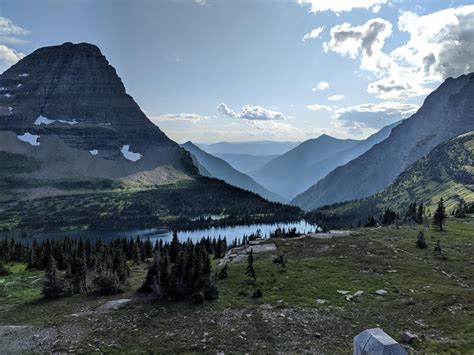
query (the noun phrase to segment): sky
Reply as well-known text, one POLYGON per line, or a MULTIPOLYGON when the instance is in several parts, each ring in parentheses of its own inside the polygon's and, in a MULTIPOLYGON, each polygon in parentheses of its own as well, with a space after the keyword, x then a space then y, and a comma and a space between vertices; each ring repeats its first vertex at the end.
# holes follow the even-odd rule
POLYGON ((445 79, 474 71, 474 1, 446 0, 183 0, 153 1, 149 0, 0 0, 0 72, 38 48, 68 42, 89 42, 97 45, 117 71, 127 89, 150 119, 170 137, 180 143, 188 141, 207 143, 223 141, 301 141, 326 134, 341 138, 363 139, 384 126, 410 116, 422 105, 424 98, 445 79))

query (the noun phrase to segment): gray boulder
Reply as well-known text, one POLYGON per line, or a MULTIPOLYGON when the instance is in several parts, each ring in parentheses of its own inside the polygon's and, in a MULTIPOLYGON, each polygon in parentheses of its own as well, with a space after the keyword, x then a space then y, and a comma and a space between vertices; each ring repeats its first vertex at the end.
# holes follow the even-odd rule
POLYGON ((368 329, 362 332, 355 337, 354 336, 353 355, 407 355, 407 353, 403 347, 380 328, 374 328, 372 329, 368 329))

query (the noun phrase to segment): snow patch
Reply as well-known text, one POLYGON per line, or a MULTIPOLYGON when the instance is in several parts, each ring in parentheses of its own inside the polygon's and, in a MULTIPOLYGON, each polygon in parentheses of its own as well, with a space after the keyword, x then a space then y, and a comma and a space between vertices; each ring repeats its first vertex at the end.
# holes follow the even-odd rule
POLYGON ((27 77, 30 75, 27 73, 23 73, 18 75, 20 77, 27 77))
POLYGON ((19 83, 17 86, 17 88, 20 88, 24 85, 20 83, 19 83))
POLYGON ((78 122, 74 119, 71 121, 63 120, 59 120, 57 121, 63 124, 65 124, 74 125, 80 123, 78 122))
POLYGON ((0 91, 4 91, 8 89, 5 87, 0 87, 0 91))
POLYGON ((139 153, 132 152, 128 149, 130 149, 130 146, 128 145, 123 145, 123 148, 122 146, 121 151, 125 159, 135 162, 141 159, 142 157, 143 156, 139 153))
POLYGON ((94 150, 90 150, 89 153, 94 156, 98 155, 99 153, 100 152, 96 149, 92 149, 94 150))
POLYGON ((22 135, 17 135, 18 139, 24 142, 28 143, 33 146, 39 146, 40 144, 41 143, 37 141, 40 137, 39 135, 29 134, 31 133, 27 132, 22 135))
POLYGON ((11 94, 9 93, 7 93, 3 95, 6 97, 9 98, 11 97, 11 94))
POLYGON ((11 107, 8 107, 9 112, 11 113, 13 111, 13 107, 9 106, 11 107))
POLYGON ((40 126, 42 124, 48 125, 55 122, 55 120, 51 120, 41 115, 40 114, 34 123, 35 125, 40 126))

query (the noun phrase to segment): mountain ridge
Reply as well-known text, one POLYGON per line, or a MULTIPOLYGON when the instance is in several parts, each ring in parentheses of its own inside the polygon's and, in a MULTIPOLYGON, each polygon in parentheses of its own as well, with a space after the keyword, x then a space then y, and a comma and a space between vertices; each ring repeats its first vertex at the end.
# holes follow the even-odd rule
POLYGON ((201 175, 220 179, 231 185, 253 192, 270 201, 283 202, 284 200, 282 197, 264 188, 249 176, 236 170, 227 162, 204 151, 190 141, 189 141, 181 145, 197 160, 198 165, 197 166, 201 175))
POLYGON ((394 128, 388 138, 373 147, 362 155, 346 164, 337 168, 302 194, 292 201, 307 211, 325 205, 367 197, 381 190, 389 184, 412 163, 428 153, 436 146, 451 138, 474 129, 474 102, 472 98, 474 91, 474 72, 454 79, 450 78, 446 80, 426 98, 421 108, 413 115, 394 128))

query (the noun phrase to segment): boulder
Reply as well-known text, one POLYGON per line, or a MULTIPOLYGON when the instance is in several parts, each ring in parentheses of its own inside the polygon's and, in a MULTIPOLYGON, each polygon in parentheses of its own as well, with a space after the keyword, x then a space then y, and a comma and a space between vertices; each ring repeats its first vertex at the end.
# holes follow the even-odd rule
POLYGON ((415 339, 416 339, 416 335, 415 335, 408 331, 407 331, 402 334, 402 342, 406 343, 407 344, 412 344, 415 339))
POLYGON ((380 328, 375 328, 371 329, 367 329, 354 337, 353 348, 353 355, 407 355, 406 351, 403 347, 380 328))

